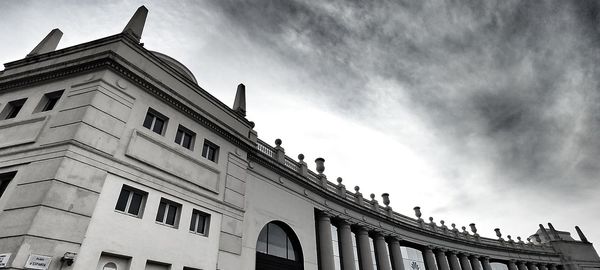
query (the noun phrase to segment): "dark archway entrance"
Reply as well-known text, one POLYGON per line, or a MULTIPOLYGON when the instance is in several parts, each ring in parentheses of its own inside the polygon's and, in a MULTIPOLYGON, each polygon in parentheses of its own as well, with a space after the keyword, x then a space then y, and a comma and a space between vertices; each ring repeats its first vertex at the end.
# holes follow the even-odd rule
POLYGON ((279 270, 283 269, 296 270, 303 270, 303 257, 301 248, 298 239, 290 227, 281 222, 273 221, 264 226, 259 235, 256 247, 256 270, 279 270))

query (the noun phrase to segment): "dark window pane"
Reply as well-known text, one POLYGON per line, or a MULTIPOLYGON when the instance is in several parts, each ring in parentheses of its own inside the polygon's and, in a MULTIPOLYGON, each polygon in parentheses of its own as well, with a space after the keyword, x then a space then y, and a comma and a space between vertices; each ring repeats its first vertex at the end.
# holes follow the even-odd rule
POLYGON ((164 218, 167 204, 163 202, 160 202, 159 207, 156 218, 156 221, 160 222, 164 222, 164 218))
POLYGON ((292 244, 288 236, 287 238, 287 258, 291 260, 295 260, 295 252, 292 244))
POLYGON ((190 231, 196 231, 196 222, 198 218, 198 213, 195 209, 192 214, 191 222, 190 227, 190 231))
POLYGON ((268 226, 265 226, 261 231, 258 238, 256 250, 257 250, 257 252, 265 253, 266 255, 267 251, 268 233, 268 226))
POLYGON ((175 141, 176 144, 181 144, 182 137, 184 134, 184 132, 180 129, 179 129, 176 134, 175 141))
POLYGON ((151 129, 152 124, 154 117, 152 114, 148 113, 147 114, 144 121, 143 126, 149 129, 151 129))
POLYGON ((207 158, 208 148, 209 148, 207 144, 204 144, 203 147, 202 153, 202 157, 207 158))
POLYGON ((130 193, 131 192, 125 189, 122 189, 119 196, 115 209, 121 211, 125 211, 127 204, 127 203, 130 193))
POLYGON ((199 215, 198 225, 197 228, 196 232, 199 233, 204 234, 205 232, 205 228, 207 216, 203 215, 199 215))
POLYGON ((60 97, 48 97, 48 100, 46 104, 42 110, 43 111, 48 111, 52 110, 58 101, 60 97))
POLYGON ((286 249, 287 241, 287 236, 285 232, 282 228, 275 224, 268 224, 269 228, 268 237, 268 254, 279 257, 283 258, 287 258, 287 247, 286 249))
POLYGON ((16 172, 12 172, 8 173, 0 174, 0 196, 1 198, 6 189, 8 185, 14 177, 16 174, 16 172))
POLYGON ((12 107, 9 113, 6 118, 7 119, 15 118, 18 114, 20 110, 22 107, 22 105, 12 105, 12 107))
POLYGON ((138 215, 139 213, 143 197, 143 195, 139 193, 135 192, 133 194, 131 203, 129 208, 128 213, 135 215, 138 215))
POLYGON ((193 137, 189 134, 185 133, 183 138, 183 142, 182 146, 186 148, 190 149, 191 145, 191 137, 193 137))
POLYGON ((162 134, 164 124, 164 120, 161 119, 157 117, 155 120, 154 126, 152 130, 154 132, 160 134, 162 134))
POLYGON ((166 224, 173 225, 175 225, 175 220, 177 212, 177 206, 172 205, 168 205, 168 209, 167 216, 166 224))

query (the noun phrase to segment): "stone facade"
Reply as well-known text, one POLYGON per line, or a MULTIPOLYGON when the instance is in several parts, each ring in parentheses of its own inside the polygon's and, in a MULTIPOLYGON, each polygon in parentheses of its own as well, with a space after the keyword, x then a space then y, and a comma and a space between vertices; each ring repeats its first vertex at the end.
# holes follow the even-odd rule
POLYGON ((364 199, 357 186, 352 193, 339 180, 331 183, 324 174, 324 159, 317 159, 317 172, 309 171, 302 155, 297 161, 286 155, 280 139, 274 147, 258 139, 253 123, 245 118, 245 88, 241 84, 232 109, 199 87, 190 71, 169 56, 147 50, 139 43, 147 12, 143 6, 136 13, 122 33, 55 51, 62 32, 54 30, 24 59, 6 63, 0 79, 0 268, 15 269, 207 269, 233 270, 263 268, 259 260, 288 263, 276 258, 286 257, 294 269, 358 269, 405 270, 403 247, 419 250, 427 270, 492 270, 492 263, 501 263, 511 270, 575 270, 600 269, 600 257, 578 228, 581 241, 575 241, 566 233, 543 227, 526 243, 520 240, 504 239, 498 229, 498 239, 479 237, 474 223, 470 232, 421 219, 420 208, 415 208, 416 219, 394 212, 389 205, 389 196, 384 194, 381 206, 374 196, 364 199), (276 224, 287 232, 287 255, 276 255, 256 249, 268 224, 276 224), (31 264, 36 258, 41 262, 37 266, 31 264))

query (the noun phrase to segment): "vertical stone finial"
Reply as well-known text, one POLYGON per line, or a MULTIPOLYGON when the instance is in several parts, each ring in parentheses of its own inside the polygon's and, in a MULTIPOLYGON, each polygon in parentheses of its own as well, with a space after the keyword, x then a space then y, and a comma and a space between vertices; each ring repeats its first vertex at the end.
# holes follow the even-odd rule
POLYGON ((515 241, 512 239, 511 235, 507 235, 508 241, 510 244, 514 244, 515 241))
POLYGON ((548 223, 549 228, 555 240, 562 240, 560 236, 551 223, 548 223))
POLYGON ((285 164, 285 151, 283 147, 281 147, 282 141, 282 140, 278 138, 278 139, 275 140, 276 147, 275 148, 275 153, 277 161, 282 164, 285 164))
POLYGON ((421 220, 422 212, 421 214, 420 207, 418 206, 416 206, 413 208, 415 212, 415 216, 416 216, 418 220, 421 220))
POLYGON ((308 170, 306 162, 304 162, 304 158, 305 158, 303 154, 299 154, 298 156, 299 164, 298 172, 303 176, 308 176, 308 170))
POLYGON ((245 89, 245 85, 240 83, 237 87, 237 89, 234 101, 233 110, 240 115, 244 117, 246 116, 246 104, 245 89))
POLYGON ((552 240, 552 239, 546 229, 542 224, 539 224, 540 231, 541 231, 543 235, 548 241, 552 240))
POLYGON ((144 6, 140 6, 136 11, 125 27, 122 33, 129 34, 139 42, 141 38, 146 19, 148 13, 148 9, 144 6))
POLYGON ((390 201, 389 197, 389 193, 384 193, 380 196, 382 196, 383 202, 386 207, 389 207, 390 201))
POLYGON ((579 237, 582 242, 589 243, 588 239, 585 236, 582 231, 579 227, 580 226, 575 226, 576 231, 579 237))
POLYGON ((343 179, 340 177, 339 177, 336 179, 338 183, 337 188, 338 194, 344 198, 346 197, 346 192, 345 185, 342 184, 343 179))
POLYGON ((477 229, 475 223, 471 223, 470 225, 469 223, 470 228, 474 235, 477 235, 477 229))
POLYGON ((362 206, 364 200, 362 194, 359 190, 360 190, 360 188, 359 186, 355 186, 354 188, 355 192, 355 199, 356 203, 362 206))
POLYGON ((495 228, 494 230, 496 234, 496 236, 500 239, 502 239, 502 235, 499 228, 495 228))
POLYGON ((517 239, 519 244, 523 244, 525 242, 523 242, 521 237, 519 236, 517 236, 517 239))
POLYGON ((49 34, 25 57, 29 57, 41 54, 50 52, 55 51, 60 40, 63 34, 63 33, 60 29, 56 28, 56 29, 51 30, 49 34))
POLYGON ((429 224, 430 228, 432 231, 436 231, 437 226, 435 222, 434 221, 433 217, 429 217, 429 224))
POLYGON ((462 233, 465 239, 469 239, 469 235, 468 231, 467 231, 465 226, 462 226, 462 233))
POLYGON ((440 220, 441 227, 444 234, 446 234, 448 231, 448 227, 445 225, 445 221, 444 220, 440 220))
POLYGON ((324 163, 326 159, 318 157, 320 158, 315 159, 316 167, 316 171, 322 176, 325 169, 324 163))
POLYGON ((376 195, 373 193, 370 194, 371 201, 371 205, 373 210, 377 212, 379 211, 379 204, 377 200, 375 199, 376 195))

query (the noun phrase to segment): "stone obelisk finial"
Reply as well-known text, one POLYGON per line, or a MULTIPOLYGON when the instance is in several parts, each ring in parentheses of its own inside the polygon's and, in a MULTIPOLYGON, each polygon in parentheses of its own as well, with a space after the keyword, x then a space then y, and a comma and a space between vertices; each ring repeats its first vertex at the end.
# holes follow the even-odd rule
POLYGON ((125 27, 122 33, 129 34, 133 37, 139 42, 141 38, 146 19, 148 13, 148 9, 144 6, 140 6, 136 11, 125 27))
POLYGON ((241 115, 245 117, 246 115, 246 106, 245 89, 245 85, 240 83, 237 88, 236 94, 233 107, 233 110, 241 115))
POLYGON ((580 226, 575 226, 576 231, 579 237, 582 242, 589 243, 589 242, 579 227, 580 226))
POLYGON ((27 56, 28 57, 45 53, 51 52, 55 50, 63 34, 63 32, 57 28, 52 30, 27 56))

